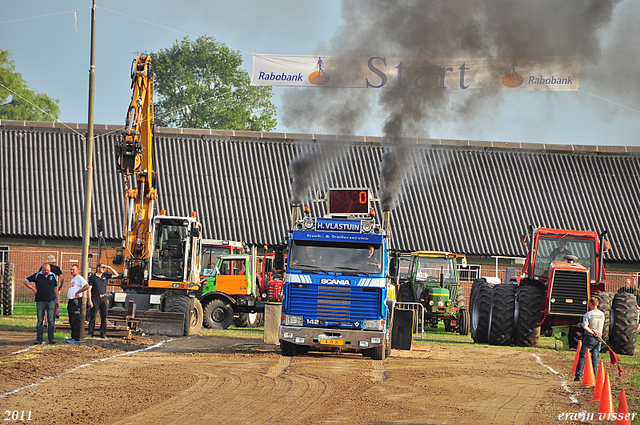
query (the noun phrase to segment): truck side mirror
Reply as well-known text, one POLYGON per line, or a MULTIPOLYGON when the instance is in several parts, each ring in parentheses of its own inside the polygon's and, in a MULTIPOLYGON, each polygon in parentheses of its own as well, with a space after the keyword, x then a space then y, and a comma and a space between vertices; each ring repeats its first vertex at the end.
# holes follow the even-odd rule
POLYGON ((284 270, 284 254, 282 249, 278 248, 275 252, 275 255, 273 269, 276 270, 284 270))

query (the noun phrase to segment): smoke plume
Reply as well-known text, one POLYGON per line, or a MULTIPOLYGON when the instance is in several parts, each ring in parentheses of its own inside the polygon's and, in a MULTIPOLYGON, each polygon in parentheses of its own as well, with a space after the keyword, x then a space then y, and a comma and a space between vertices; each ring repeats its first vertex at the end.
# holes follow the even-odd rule
MULTIPOLYGON (((601 56, 600 32, 611 20, 614 9, 620 0, 542 0, 536 1, 514 0, 402 0, 391 2, 384 0, 344 0, 342 4, 343 24, 329 40, 329 50, 316 53, 333 56, 442 58, 451 57, 501 57, 513 59, 541 56, 583 56, 583 63, 596 64, 601 56)), ((438 122, 454 122, 459 125, 469 125, 483 108, 495 107, 500 100, 501 92, 476 91, 453 95, 448 91, 437 88, 421 89, 386 87, 381 89, 304 89, 288 90, 283 96, 282 123, 294 131, 342 134, 356 134, 373 112, 374 104, 382 114, 382 126, 385 150, 381 167, 380 197, 384 208, 393 208, 401 188, 401 173, 411 165, 407 147, 401 138, 412 137, 429 138, 429 127, 438 122)))

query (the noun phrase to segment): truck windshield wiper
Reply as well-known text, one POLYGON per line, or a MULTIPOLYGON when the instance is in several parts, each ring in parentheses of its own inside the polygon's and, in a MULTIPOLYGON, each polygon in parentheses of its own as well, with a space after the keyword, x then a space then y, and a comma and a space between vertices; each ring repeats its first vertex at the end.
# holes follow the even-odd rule
POLYGON ((354 272, 356 275, 363 274, 366 276, 369 276, 369 273, 364 272, 356 268, 340 266, 335 268, 337 269, 335 270, 343 271, 343 270, 351 272, 354 272))
POLYGON ((298 264, 297 266, 296 264, 294 269, 295 269, 303 271, 307 270, 311 270, 315 271, 320 269, 320 267, 316 265, 298 264))

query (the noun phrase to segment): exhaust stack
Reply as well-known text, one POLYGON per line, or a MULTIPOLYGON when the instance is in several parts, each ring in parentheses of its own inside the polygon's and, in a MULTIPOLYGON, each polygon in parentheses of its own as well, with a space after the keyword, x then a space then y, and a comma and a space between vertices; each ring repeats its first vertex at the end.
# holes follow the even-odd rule
POLYGON ((385 233, 385 234, 389 235, 391 233, 390 232, 391 211, 387 210, 382 212, 382 226, 385 233))
POLYGON ((301 204, 292 204, 291 226, 291 230, 294 230, 295 228, 296 223, 302 218, 302 209, 301 204))

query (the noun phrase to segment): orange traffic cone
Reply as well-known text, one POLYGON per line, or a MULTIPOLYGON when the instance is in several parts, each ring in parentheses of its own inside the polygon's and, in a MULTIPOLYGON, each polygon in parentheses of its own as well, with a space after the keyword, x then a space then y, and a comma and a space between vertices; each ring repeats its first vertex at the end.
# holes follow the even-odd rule
POLYGON ((609 375, 605 373, 605 378, 598 412, 600 416, 600 414, 607 415, 606 417, 613 417, 615 414, 615 412, 611 390, 609 375))
POLYGON ((603 362, 604 361, 600 360, 599 365, 594 393, 593 398, 589 401, 600 401, 604 382, 604 369, 603 362))
POLYGON ((589 386, 594 387, 596 382, 593 369, 592 361, 590 351, 587 351, 587 357, 586 357, 583 371, 583 375, 582 386, 589 386))
POLYGON ((576 370, 579 359, 579 355, 581 350, 582 344, 581 340, 578 341, 577 349, 574 361, 573 368, 571 373, 574 374, 576 373, 576 370))
POLYGON ((624 388, 621 391, 617 419, 616 425, 631 425, 630 416, 628 410, 627 402, 624 388))

